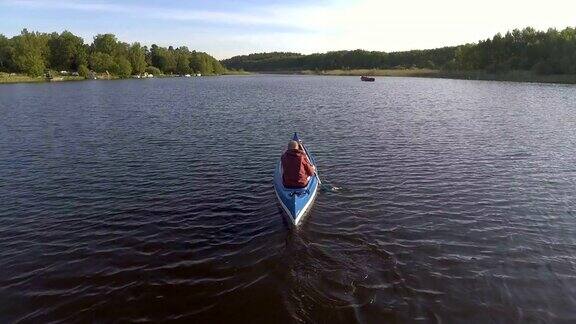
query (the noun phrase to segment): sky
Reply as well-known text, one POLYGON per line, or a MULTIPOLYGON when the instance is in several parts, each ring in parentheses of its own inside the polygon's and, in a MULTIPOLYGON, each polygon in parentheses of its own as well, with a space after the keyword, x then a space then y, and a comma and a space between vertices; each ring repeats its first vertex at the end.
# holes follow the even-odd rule
POLYGON ((360 49, 384 51, 396 51, 433 48, 475 42, 509 30, 531 26, 537 29, 576 27, 576 0, 549 0, 545 1, 493 0, 476 1, 454 0, 398 0, 394 1, 360 0, 355 1, 327 0, 316 1, 292 0, 283 1, 273 0, 198 0, 194 1, 128 0, 0 0, 0 33, 10 37, 19 33, 23 29, 46 32, 69 30, 90 43, 94 35, 111 32, 124 42, 139 42, 145 45, 157 44, 161 46, 187 46, 191 49, 207 52, 219 59, 256 52, 287 51, 307 54, 327 51, 360 49))

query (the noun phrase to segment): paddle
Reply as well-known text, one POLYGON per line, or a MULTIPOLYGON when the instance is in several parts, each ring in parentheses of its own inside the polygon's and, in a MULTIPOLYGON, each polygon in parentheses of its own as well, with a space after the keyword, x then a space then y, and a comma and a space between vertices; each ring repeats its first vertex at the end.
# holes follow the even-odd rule
MULTIPOLYGON (((313 164, 315 168, 314 167, 314 172, 317 178, 320 185, 322 186, 322 181, 320 179, 318 171, 318 168, 316 164, 313 164)), ((313 163, 310 160, 310 155, 306 149, 302 141, 300 140, 299 139, 299 144, 301 145, 309 160, 309 162, 313 163)))
MULTIPOLYGON (((315 170, 315 174, 318 180, 318 182, 321 188, 325 190, 322 191, 337 192, 339 191, 343 188, 339 187, 335 187, 329 184, 326 184, 321 181, 319 175, 317 166, 314 162, 315 170)), ((301 145, 309 160, 312 164, 311 158, 311 155, 309 154, 302 141, 298 139, 299 144, 301 145)), ((295 134, 295 138, 297 138, 296 136, 295 134)))

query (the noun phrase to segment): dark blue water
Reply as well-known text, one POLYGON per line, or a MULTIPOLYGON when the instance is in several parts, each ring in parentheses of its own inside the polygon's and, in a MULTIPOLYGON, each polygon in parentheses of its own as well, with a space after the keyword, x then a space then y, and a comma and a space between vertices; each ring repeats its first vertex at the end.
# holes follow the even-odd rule
POLYGON ((247 76, 7 85, 0 86, 0 322, 165 322, 177 320, 190 323, 465 323, 571 323, 576 321, 576 86, 409 78, 379 78, 373 83, 364 83, 353 77, 247 76), (294 131, 298 131, 318 162, 321 179, 342 190, 322 192, 299 230, 291 231, 271 188, 274 165, 294 131))

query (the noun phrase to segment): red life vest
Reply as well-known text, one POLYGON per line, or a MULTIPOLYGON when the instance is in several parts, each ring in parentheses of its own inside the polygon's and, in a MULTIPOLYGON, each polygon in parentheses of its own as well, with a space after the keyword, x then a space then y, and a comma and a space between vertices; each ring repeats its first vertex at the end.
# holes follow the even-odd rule
POLYGON ((305 187, 308 183, 308 178, 314 174, 314 170, 303 150, 290 149, 285 152, 281 158, 283 171, 283 182, 284 186, 289 187, 300 188, 305 187))

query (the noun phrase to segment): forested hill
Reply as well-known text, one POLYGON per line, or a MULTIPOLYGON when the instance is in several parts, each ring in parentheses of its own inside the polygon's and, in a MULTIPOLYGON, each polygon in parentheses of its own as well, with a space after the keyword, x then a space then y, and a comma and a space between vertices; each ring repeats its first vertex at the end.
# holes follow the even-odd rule
POLYGON ((415 66, 430 68, 436 68, 447 64, 454 56, 455 47, 447 47, 443 48, 428 50, 416 50, 404 52, 395 52, 389 53, 373 51, 356 50, 352 51, 335 51, 322 54, 316 54, 304 55, 296 53, 275 52, 271 53, 260 53, 234 57, 221 61, 227 68, 236 69, 243 69, 248 71, 303 70, 321 70, 344 69, 375 68, 407 68, 415 66))
POLYGON ((352 69, 371 69, 424 68, 454 70, 484 70, 490 72, 504 72, 512 70, 531 70, 539 74, 576 74, 576 29, 570 27, 560 31, 553 29, 539 31, 528 27, 521 30, 516 29, 503 35, 497 34, 492 38, 475 43, 458 46, 426 50, 418 50, 388 53, 384 52, 357 50, 351 51, 338 51, 321 54, 302 55, 297 53, 288 53, 280 52, 253 54, 233 57, 222 62, 226 67, 234 69, 243 69, 249 71, 286 71, 352 69))
POLYGON ((297 59, 305 56, 299 53, 285 52, 272 52, 268 53, 257 53, 246 55, 235 56, 229 59, 221 61, 224 64, 229 68, 236 69, 242 69, 254 71, 284 69, 297 69, 299 65, 297 59))
POLYGON ((91 44, 86 44, 83 39, 67 31, 60 33, 52 33, 30 32, 25 29, 20 34, 9 39, 0 33, 0 72, 10 72, 23 73, 33 76, 39 76, 49 69, 59 71, 78 71, 81 75, 86 73, 90 70, 101 73, 107 72, 121 77, 148 72, 154 74, 186 74, 190 73, 213 74, 222 74, 225 70, 219 61, 206 53, 193 51, 184 46, 176 48, 171 46, 167 48, 153 45, 149 48, 136 42, 131 44, 119 41, 114 34, 102 34, 95 36, 91 44))

